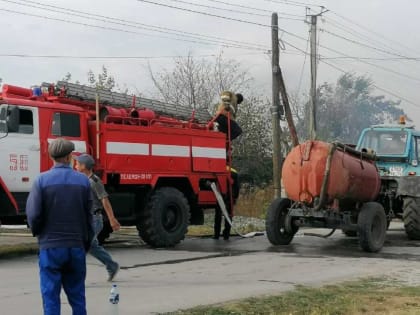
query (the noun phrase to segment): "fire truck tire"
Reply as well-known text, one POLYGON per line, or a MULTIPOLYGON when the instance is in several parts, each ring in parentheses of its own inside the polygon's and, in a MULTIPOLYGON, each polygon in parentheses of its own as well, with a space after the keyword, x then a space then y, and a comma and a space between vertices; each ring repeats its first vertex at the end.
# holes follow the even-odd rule
POLYGON ((103 222, 103 228, 99 234, 98 234, 97 238, 100 245, 101 245, 108 239, 110 235, 113 231, 111 226, 108 220, 107 220, 103 222))
POLYGON ((298 227, 292 224, 293 232, 287 232, 285 228, 286 224, 286 220, 288 211, 291 206, 291 200, 284 198, 279 198, 274 200, 270 206, 267 213, 266 224, 266 231, 267 237, 271 244, 276 245, 288 245, 292 240, 295 234, 298 230, 298 227))
POLYGON ((190 208, 187 200, 182 192, 175 188, 171 187, 162 187, 155 191, 150 198, 148 203, 142 212, 137 226, 140 236, 145 242, 154 247, 170 247, 174 246, 184 239, 187 232, 190 219, 190 208))
POLYGON ((385 241, 386 234, 387 228, 387 220, 385 212, 381 204, 374 202, 368 202, 363 205, 358 216, 358 228, 359 242, 362 249, 367 252, 377 252, 381 250, 385 241))
POLYGON ((406 233, 408 237, 413 240, 420 240, 420 198, 410 198, 408 197, 404 199, 403 212, 403 220, 406 233))
POLYGON ((350 237, 356 237, 357 235, 357 231, 352 230, 342 229, 342 232, 345 236, 350 237))

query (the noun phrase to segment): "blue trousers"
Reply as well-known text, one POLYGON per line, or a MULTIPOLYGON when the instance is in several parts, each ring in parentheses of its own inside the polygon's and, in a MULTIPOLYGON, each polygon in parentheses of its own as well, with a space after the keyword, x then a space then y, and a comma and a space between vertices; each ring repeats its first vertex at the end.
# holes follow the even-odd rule
POLYGON ((39 258, 40 280, 43 303, 44 315, 60 315, 61 310, 60 294, 62 286, 67 296, 68 301, 72 308, 72 315, 86 315, 85 281, 86 275, 86 254, 84 248, 52 248, 40 250, 39 258))
POLYGON ((118 267, 118 263, 115 262, 110 255, 99 243, 97 237, 103 228, 103 218, 101 214, 97 214, 93 216, 93 221, 95 237, 93 239, 90 250, 90 254, 97 259, 103 264, 104 264, 109 274, 112 274, 118 267))

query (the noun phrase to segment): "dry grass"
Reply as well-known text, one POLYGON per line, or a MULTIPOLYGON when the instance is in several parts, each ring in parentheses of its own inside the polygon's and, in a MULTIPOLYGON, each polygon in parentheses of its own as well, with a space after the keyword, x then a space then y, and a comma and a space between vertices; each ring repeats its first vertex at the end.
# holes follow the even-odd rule
POLYGON ((235 215, 239 215, 244 216, 260 218, 265 218, 266 211, 273 199, 273 186, 269 186, 265 188, 256 188, 250 191, 246 191, 242 190, 235 209, 235 215))
POLYGON ((393 315, 409 315, 420 314, 420 287, 411 287, 403 286, 381 279, 367 279, 354 282, 349 282, 339 285, 331 285, 320 288, 311 288, 299 286, 296 290, 277 296, 251 298, 209 307, 198 307, 193 309, 171 313, 178 315, 245 315, 268 314, 291 315, 355 315, 370 314, 393 315))

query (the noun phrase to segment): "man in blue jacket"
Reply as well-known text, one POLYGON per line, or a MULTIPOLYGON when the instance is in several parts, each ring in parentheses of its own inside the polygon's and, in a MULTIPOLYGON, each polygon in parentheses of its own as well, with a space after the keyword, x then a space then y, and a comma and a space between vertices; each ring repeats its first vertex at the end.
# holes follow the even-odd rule
POLYGON ((39 175, 35 180, 27 201, 26 210, 29 225, 34 236, 38 238, 40 251, 39 256, 40 281, 44 315, 60 315, 60 297, 61 287, 63 287, 73 311, 73 315, 86 315, 85 285, 86 269, 86 252, 89 248, 93 236, 92 215, 90 210, 92 201, 89 181, 86 176, 75 171, 71 167, 71 154, 74 149, 74 144, 67 140, 60 138, 50 143, 48 150, 54 164, 52 169, 39 175))

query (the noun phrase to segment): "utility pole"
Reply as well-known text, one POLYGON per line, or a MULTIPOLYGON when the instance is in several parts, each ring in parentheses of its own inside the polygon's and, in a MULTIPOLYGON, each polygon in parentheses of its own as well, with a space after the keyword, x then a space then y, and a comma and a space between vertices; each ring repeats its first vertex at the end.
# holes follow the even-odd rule
POLYGON ((311 98, 309 116, 309 134, 311 141, 316 139, 316 95, 317 90, 316 89, 317 67, 317 40, 316 42, 317 36, 316 37, 317 27, 317 15, 312 15, 310 23, 311 26, 310 31, 310 49, 311 71, 311 86, 310 90, 311 98))
POLYGON ((273 148, 273 174, 274 196, 275 199, 281 197, 281 158, 282 160, 280 141, 281 132, 280 127, 280 116, 282 113, 282 107, 280 106, 279 81, 279 75, 280 71, 279 62, 279 49, 278 26, 278 14, 273 12, 271 22, 272 30, 271 34, 272 36, 272 105, 271 112, 272 116, 273 148))
POLYGON ((311 140, 316 140, 316 115, 317 85, 316 81, 317 77, 317 18, 327 11, 322 6, 320 14, 311 15, 307 15, 310 19, 310 50, 311 72, 311 86, 310 90, 311 98, 309 114, 309 135, 311 140))

